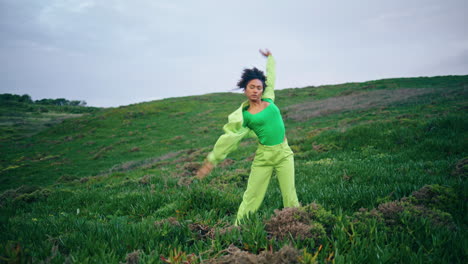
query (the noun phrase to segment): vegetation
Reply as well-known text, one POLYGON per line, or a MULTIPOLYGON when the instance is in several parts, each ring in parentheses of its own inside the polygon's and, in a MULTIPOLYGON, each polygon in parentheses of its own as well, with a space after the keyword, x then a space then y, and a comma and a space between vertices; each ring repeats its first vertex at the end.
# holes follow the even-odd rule
POLYGON ((33 101, 29 95, 0 94, 0 140, 5 142, 18 140, 26 136, 31 136, 60 122, 65 119, 73 117, 79 117, 85 113, 98 112, 101 108, 91 107, 86 107, 86 101, 70 101, 63 98, 53 99, 43 99, 33 101))
POLYGON ((67 105, 74 106, 86 106, 86 102, 85 101, 73 100, 71 101, 64 98, 53 99, 49 99, 43 98, 45 99, 37 100, 33 101, 29 95, 25 94, 20 96, 21 95, 11 94, 6 93, 4 94, 0 94, 0 100, 1 104, 14 103, 14 102, 19 103, 31 104, 52 105, 56 105, 63 106, 67 105))
POLYGON ((244 99, 241 94, 224 93, 168 99, 113 108, 95 109, 74 116, 62 109, 60 120, 50 125, 42 125, 60 110, 47 106, 48 112, 37 112, 32 108, 2 105, 2 120, 18 116, 20 120, 35 113, 37 120, 23 125, 37 131, 15 129, 15 122, 2 121, 0 173, 0 262, 157 263, 228 263, 234 260, 250 263, 464 263, 468 256, 467 221, 467 110, 468 76, 443 76, 437 77, 405 78, 279 90, 276 99, 285 119, 288 141, 295 154, 297 194, 303 207, 282 209, 282 200, 276 177, 272 178, 262 207, 238 227, 232 225, 245 188, 257 142, 249 138, 203 181, 193 181, 192 177, 221 133, 228 114, 238 107, 244 99))

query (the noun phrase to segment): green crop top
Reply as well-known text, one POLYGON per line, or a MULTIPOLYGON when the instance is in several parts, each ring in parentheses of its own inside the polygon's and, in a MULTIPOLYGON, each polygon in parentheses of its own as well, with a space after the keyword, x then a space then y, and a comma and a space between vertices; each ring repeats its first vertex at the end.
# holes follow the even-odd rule
POLYGON ((267 98, 261 100, 269 102, 269 105, 259 113, 253 114, 247 111, 248 106, 243 109, 243 120, 244 118, 243 126, 249 128, 254 131, 262 145, 266 145, 270 146, 279 144, 283 142, 285 134, 285 130, 284 123, 281 116, 280 111, 271 99, 267 98))

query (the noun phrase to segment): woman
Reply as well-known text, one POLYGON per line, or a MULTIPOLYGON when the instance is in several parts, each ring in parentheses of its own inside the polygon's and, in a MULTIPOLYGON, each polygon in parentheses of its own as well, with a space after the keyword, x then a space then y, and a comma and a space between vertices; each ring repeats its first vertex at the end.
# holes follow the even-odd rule
POLYGON ((245 216, 259 208, 265 195, 273 170, 276 172, 283 199, 283 207, 298 207, 299 203, 297 198, 294 180, 294 161, 293 154, 287 142, 284 124, 278 107, 274 104, 275 62, 270 50, 260 51, 261 54, 267 58, 267 77, 257 68, 245 69, 237 86, 242 89, 248 100, 243 102, 239 108, 229 115, 227 124, 222 128, 225 132, 217 141, 213 149, 209 154, 204 164, 197 173, 197 178, 202 179, 221 161, 225 159, 228 154, 237 148, 241 139, 252 133, 259 138, 259 143, 251 169, 247 187, 237 214, 235 225, 245 216))

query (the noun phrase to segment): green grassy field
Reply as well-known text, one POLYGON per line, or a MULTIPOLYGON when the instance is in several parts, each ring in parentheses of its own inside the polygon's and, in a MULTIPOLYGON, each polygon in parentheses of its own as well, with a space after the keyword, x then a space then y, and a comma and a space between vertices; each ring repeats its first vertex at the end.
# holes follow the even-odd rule
POLYGON ((277 181, 273 176, 261 209, 238 228, 232 227, 245 187, 257 142, 249 138, 202 182, 190 180, 220 135, 228 114, 237 108, 244 99, 242 94, 222 93, 160 100, 113 108, 65 111, 57 107, 39 111, 29 108, 2 106, 0 148, 2 152, 0 163, 0 263, 76 263, 228 263, 234 259, 246 263, 302 263, 464 263, 468 257, 467 216, 467 138, 468 76, 444 76, 438 77, 405 78, 279 90, 276 101, 283 114, 289 143, 295 154, 297 193, 303 208, 282 210, 282 200, 277 181))

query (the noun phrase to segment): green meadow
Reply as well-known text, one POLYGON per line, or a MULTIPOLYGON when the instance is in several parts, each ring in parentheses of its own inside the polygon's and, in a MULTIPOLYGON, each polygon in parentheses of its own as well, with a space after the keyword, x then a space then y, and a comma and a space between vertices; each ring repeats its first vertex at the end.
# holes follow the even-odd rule
POLYGON ((289 143, 295 154, 296 186, 301 208, 282 208, 282 199, 277 180, 274 174, 261 208, 238 227, 232 226, 244 192, 257 143, 253 137, 244 139, 238 149, 201 181, 192 178, 220 135, 228 114, 238 108, 245 96, 238 93, 221 93, 167 99, 111 108, 36 105, 23 103, 2 102, 0 121, 0 263, 465 263, 468 258, 467 172, 468 168, 468 75, 388 79, 356 83, 276 90, 276 103, 282 111, 289 143))

